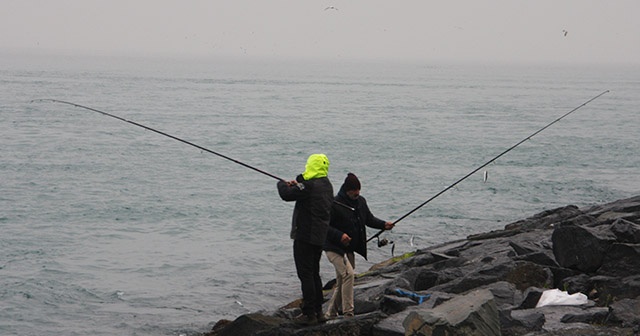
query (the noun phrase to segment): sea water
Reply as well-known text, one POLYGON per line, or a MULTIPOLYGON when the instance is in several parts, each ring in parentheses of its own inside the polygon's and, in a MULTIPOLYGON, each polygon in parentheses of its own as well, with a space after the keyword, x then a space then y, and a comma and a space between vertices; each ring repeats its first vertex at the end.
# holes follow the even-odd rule
MULTIPOLYGON (((214 322, 261 310, 272 310, 300 296, 289 235, 293 205, 279 199, 274 178, 192 146, 90 110, 52 102, 31 102, 43 98, 64 100, 118 116, 180 138, 284 179, 292 179, 304 170, 305 159, 312 153, 326 153, 331 161, 330 178, 337 192, 348 171, 358 175, 373 214, 382 219, 394 221, 512 146, 573 109, 579 109, 484 167, 398 223, 393 231, 382 235, 393 242, 395 255, 498 228, 544 210, 572 204, 582 207, 640 194, 640 68, 629 66, 584 66, 456 64, 403 64, 379 62, 307 62, 140 59, 84 57, 27 57, 4 54, 0 76, 0 335, 192 335, 210 330, 214 322), (582 107, 583 103, 606 90, 610 92, 582 107)), ((381 248, 369 243, 369 260, 355 259, 358 272, 392 256, 391 245, 381 248)), ((322 258, 322 281, 333 279, 333 268, 322 258)))

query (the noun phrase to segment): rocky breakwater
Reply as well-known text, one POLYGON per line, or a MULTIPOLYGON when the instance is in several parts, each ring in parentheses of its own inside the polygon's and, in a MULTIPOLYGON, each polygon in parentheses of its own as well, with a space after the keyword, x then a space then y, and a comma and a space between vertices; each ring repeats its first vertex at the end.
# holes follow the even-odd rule
POLYGON ((272 312, 258 312, 240 316, 234 321, 219 321, 207 336, 218 335, 512 335, 640 335, 640 196, 582 209, 572 205, 542 212, 531 217, 506 225, 504 229, 470 236, 466 239, 422 249, 377 265, 357 278, 355 292, 356 317, 349 319, 336 319, 323 324, 303 328, 291 323, 290 318, 300 312, 295 302, 272 312), (555 294, 557 300, 543 306, 541 297, 549 298, 548 294, 555 294), (580 302, 566 302, 576 297, 585 299, 580 302))

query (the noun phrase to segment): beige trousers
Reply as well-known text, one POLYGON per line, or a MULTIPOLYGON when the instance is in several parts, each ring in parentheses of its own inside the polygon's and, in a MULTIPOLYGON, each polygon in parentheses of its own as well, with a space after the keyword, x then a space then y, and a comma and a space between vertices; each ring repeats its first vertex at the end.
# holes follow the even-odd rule
POLYGON ((337 253, 329 251, 326 251, 327 258, 334 266, 336 273, 336 285, 332 296, 329 302, 327 315, 336 317, 341 309, 343 314, 354 314, 354 278, 355 258, 354 253, 347 253, 343 256, 337 253))

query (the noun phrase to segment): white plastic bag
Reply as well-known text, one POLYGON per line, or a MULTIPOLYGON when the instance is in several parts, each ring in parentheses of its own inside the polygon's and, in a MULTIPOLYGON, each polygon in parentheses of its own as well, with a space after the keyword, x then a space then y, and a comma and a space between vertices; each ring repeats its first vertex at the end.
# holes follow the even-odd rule
POLYGON ((570 295, 565 291, 561 291, 558 289, 551 289, 543 292, 535 308, 546 306, 555 305, 580 305, 585 304, 589 301, 586 295, 578 292, 570 295))

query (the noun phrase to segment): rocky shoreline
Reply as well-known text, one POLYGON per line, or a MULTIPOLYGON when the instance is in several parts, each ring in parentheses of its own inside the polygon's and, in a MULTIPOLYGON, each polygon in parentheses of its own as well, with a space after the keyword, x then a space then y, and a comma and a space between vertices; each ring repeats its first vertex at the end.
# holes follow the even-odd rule
MULTIPOLYGON (((220 320, 206 336, 273 335, 372 335, 627 335, 640 335, 640 195, 606 204, 582 208, 571 205, 542 212, 531 217, 506 225, 504 229, 470 236, 465 239, 421 249, 376 265, 356 278, 355 297, 356 317, 351 319, 336 319, 323 324, 305 328, 294 325, 289 319, 299 313, 298 301, 270 312, 257 312, 243 315, 232 321, 220 320), (572 302, 576 297, 584 298, 584 302, 572 302), (543 295, 548 305, 541 305, 543 295)), ((326 287, 326 300, 331 294, 329 282, 326 287)))

